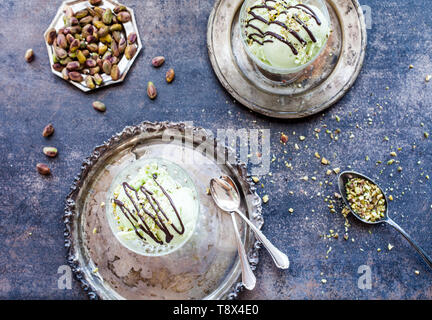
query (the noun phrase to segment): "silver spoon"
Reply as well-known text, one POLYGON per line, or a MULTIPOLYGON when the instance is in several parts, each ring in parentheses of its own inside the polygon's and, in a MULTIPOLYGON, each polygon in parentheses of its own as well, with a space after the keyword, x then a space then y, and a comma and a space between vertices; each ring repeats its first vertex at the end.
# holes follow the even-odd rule
POLYGON ((255 234, 258 240, 266 247, 278 268, 285 269, 289 268, 289 261, 288 257, 274 246, 265 236, 239 209, 241 201, 240 194, 234 181, 229 176, 222 176, 220 179, 211 179, 210 187, 211 193, 216 204, 223 210, 231 213, 235 212, 246 222, 255 234))
POLYGON ((375 225, 383 223, 386 223, 390 225, 400 232, 417 251, 431 269, 432 267, 432 260, 424 250, 418 245, 413 240, 402 228, 389 217, 388 212, 388 201, 386 196, 382 189, 370 178, 359 173, 351 171, 350 172, 346 171, 347 172, 342 172, 339 176, 338 181, 340 193, 346 205, 354 216, 361 221, 370 225, 375 225), (364 179, 379 187, 385 198, 385 207, 386 209, 384 217, 380 220, 373 222, 368 221, 362 218, 358 215, 352 209, 348 200, 346 197, 346 186, 347 182, 354 178, 359 178, 364 179))

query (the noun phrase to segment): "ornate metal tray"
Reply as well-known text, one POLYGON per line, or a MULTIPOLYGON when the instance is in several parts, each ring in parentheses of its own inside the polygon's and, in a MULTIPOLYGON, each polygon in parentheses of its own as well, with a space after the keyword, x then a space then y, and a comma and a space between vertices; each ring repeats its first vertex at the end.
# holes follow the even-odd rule
MULTIPOLYGON (((245 164, 239 163, 221 163, 216 160, 233 155, 232 151, 217 142, 206 130, 189 126, 181 123, 153 123, 145 122, 136 126, 128 127, 94 150, 93 154, 83 162, 80 175, 75 179, 71 192, 67 198, 64 218, 65 228, 65 245, 68 250, 68 262, 81 285, 91 299, 234 299, 242 289, 239 261, 230 216, 217 209, 211 197, 206 193, 210 178, 228 174, 236 181, 242 194, 242 208, 257 227, 261 228, 263 221, 261 213, 261 201, 251 184, 245 164), (156 157, 170 160, 188 172, 197 189, 200 205, 200 215, 195 232, 190 240, 179 251, 160 257, 150 257, 137 254, 125 248, 116 239, 108 224, 101 202, 105 201, 111 182, 121 170, 138 159, 151 158, 156 157)), ((253 267, 258 263, 258 254, 259 244, 245 224, 239 220, 242 237, 248 252, 250 262, 253 267)))
MULTIPOLYGON (((85 84, 85 80, 81 83, 75 82, 71 80, 65 80, 67 81, 81 90, 87 92, 111 85, 117 83, 123 82, 127 74, 143 47, 137 26, 134 11, 128 7, 127 8, 131 15, 131 21, 123 24, 126 36, 133 32, 137 33, 136 47, 137 45, 137 51, 134 57, 130 60, 123 56, 118 64, 121 76, 119 80, 115 81, 110 76, 101 73, 103 80, 102 84, 94 89, 90 89, 85 84)), ((76 12, 90 6, 89 1, 87 0, 67 0, 62 3, 55 17, 46 31, 45 34, 52 28, 58 30, 64 26, 63 18, 65 9, 69 6, 76 12)), ((53 74, 63 79, 61 72, 55 70, 52 65, 53 57, 53 48, 45 42, 47 47, 51 70, 53 74)), ((104 0, 102 4, 98 7, 113 9, 121 3, 111 0, 104 0)))
POLYGON ((293 83, 285 85, 275 85, 273 81, 268 81, 251 61, 244 50, 240 39, 239 12, 244 0, 217 0, 211 13, 208 24, 207 41, 209 55, 214 71, 222 84, 231 95, 249 109, 268 116, 278 118, 300 118, 315 114, 329 107, 342 98, 354 83, 362 67, 365 54, 367 37, 364 16, 361 8, 357 0, 326 0, 332 24, 332 34, 329 39, 327 47, 321 55, 305 72, 298 80, 293 83))

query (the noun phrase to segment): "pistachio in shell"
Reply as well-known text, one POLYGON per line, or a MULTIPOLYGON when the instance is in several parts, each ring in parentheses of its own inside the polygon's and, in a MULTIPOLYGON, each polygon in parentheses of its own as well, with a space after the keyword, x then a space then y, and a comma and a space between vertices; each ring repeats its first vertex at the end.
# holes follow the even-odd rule
POLYGON ((123 5, 119 5, 114 8, 114 13, 117 14, 120 12, 125 11, 127 11, 127 8, 123 5))
POLYGON ((87 59, 83 51, 79 50, 77 52, 77 58, 80 64, 84 65, 87 59))
POLYGON ((81 82, 83 81, 83 77, 82 77, 81 73, 74 71, 70 72, 69 71, 69 76, 70 80, 74 81, 75 82, 81 82))
POLYGON ((105 74, 110 75, 111 75, 112 65, 108 60, 104 60, 103 63, 102 69, 105 74))
POLYGON ((110 28, 111 33, 112 32, 117 31, 122 31, 123 27, 122 28, 122 24, 116 23, 117 24, 113 24, 110 28))
POLYGON ((45 39, 48 45, 53 45, 54 42, 57 36, 57 32, 55 28, 50 28, 47 32, 45 36, 45 39))
POLYGON ((69 70, 66 68, 65 67, 62 71, 62 76, 64 80, 69 80, 69 70))
POLYGON ((87 9, 83 9, 79 11, 75 14, 75 16, 77 19, 81 19, 87 16, 89 13, 87 9))
POLYGON ((152 65, 156 68, 157 68, 163 65, 165 61, 165 57, 161 56, 157 56, 152 59, 152 65))
POLYGON ((28 49, 25 54, 25 60, 29 63, 33 61, 34 59, 34 53, 33 49, 28 49))
POLYGON ((129 12, 125 11, 121 11, 123 12, 119 12, 116 17, 117 17, 117 20, 122 23, 126 23, 130 21, 131 20, 131 16, 129 12))
POLYGON ((100 72, 100 67, 98 66, 92 68, 91 67, 89 71, 90 75, 94 75, 100 72))
POLYGON ((100 86, 103 82, 103 78, 102 77, 99 73, 95 73, 93 77, 96 84, 96 85, 100 86))
POLYGON ((54 131, 54 127, 51 123, 47 125, 46 125, 43 130, 42 135, 43 137, 47 137, 51 136, 54 133, 55 129, 54 131))
POLYGON ((93 16, 89 15, 79 20, 79 24, 82 26, 84 26, 93 22, 93 16))
POLYGON ((137 34, 134 32, 130 33, 128 36, 128 40, 129 44, 134 44, 137 40, 137 34))
POLYGON ((52 66, 54 70, 60 72, 65 68, 62 64, 58 63, 54 63, 52 66))
POLYGON ((74 53, 75 52, 80 48, 81 44, 81 43, 78 39, 74 39, 70 45, 70 52, 74 53))
POLYGON ((44 147, 43 149, 43 153, 48 157, 49 157, 53 158, 57 156, 58 152, 57 148, 53 147, 44 147))
POLYGON ((119 41, 118 46, 119 49, 121 55, 122 54, 124 53, 127 46, 127 42, 125 38, 123 38, 119 41))
POLYGON ((174 79, 175 78, 175 74, 174 69, 170 68, 172 69, 169 69, 166 73, 166 79, 167 83, 171 83, 174 79))
POLYGON ((111 71, 111 77, 113 81, 116 81, 120 79, 120 70, 118 65, 113 65, 111 71))
POLYGON ((40 163, 39 162, 36 166, 36 168, 39 174, 44 175, 49 175, 51 172, 49 168, 46 164, 40 163))
POLYGON ((97 66, 97 64, 96 60, 92 59, 87 59, 85 65, 89 68, 93 68, 97 66))
POLYGON ((108 48, 108 46, 106 44, 100 43, 98 47, 98 53, 101 57, 102 56, 107 52, 108 48))
POLYGON ((88 75, 85 80, 86 86, 91 89, 94 89, 96 86, 93 80, 93 77, 90 75, 88 75))
POLYGON ((80 63, 77 61, 73 61, 69 62, 66 66, 66 69, 70 71, 75 71, 79 69, 80 67, 80 63))
POLYGON ((100 112, 104 112, 106 111, 106 107, 105 104, 99 101, 94 101, 92 105, 94 109, 100 112))
POLYGON ((57 37, 57 46, 63 49, 67 49, 68 47, 68 42, 65 35, 63 34, 59 34, 57 37))
POLYGON ((150 99, 154 100, 157 96, 157 90, 153 82, 148 82, 147 91, 147 93, 150 99))
POLYGON ((58 59, 65 59, 68 55, 67 51, 62 48, 58 47, 55 47, 54 51, 55 55, 58 59))
POLYGON ((89 3, 94 6, 98 6, 102 4, 102 0, 89 0, 89 3))
POLYGON ((119 57, 120 55, 120 51, 118 45, 116 41, 113 41, 111 44, 111 50, 112 54, 116 57, 119 57))
POLYGON ((109 9, 106 9, 103 15, 102 20, 106 25, 110 25, 111 24, 113 20, 113 15, 114 17, 112 10, 108 8, 109 9))
POLYGON ((135 45, 128 45, 125 50, 125 57, 129 60, 131 60, 135 55, 137 51, 137 49, 135 45))

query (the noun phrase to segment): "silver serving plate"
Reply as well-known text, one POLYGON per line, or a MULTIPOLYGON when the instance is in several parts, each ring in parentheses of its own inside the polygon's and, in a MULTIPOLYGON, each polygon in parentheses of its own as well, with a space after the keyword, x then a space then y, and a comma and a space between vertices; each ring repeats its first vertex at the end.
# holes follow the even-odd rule
POLYGON ((246 107, 256 112, 275 118, 300 118, 321 112, 335 103, 344 96, 354 83, 358 76, 364 61, 367 39, 365 20, 362 10, 357 0, 326 0, 332 27, 332 33, 323 52, 312 65, 307 68, 302 75, 293 83, 283 85, 266 78, 247 55, 244 49, 240 33, 239 13, 244 0, 216 0, 208 22, 207 41, 209 56, 215 73, 221 83, 232 96, 246 107))
MULTIPOLYGON (((128 127, 94 150, 93 154, 84 161, 80 174, 74 181, 71 192, 67 198, 64 219, 65 227, 65 245, 68 250, 68 262, 81 285, 91 299, 234 299, 243 288, 240 279, 241 272, 235 239, 232 230, 232 222, 230 217, 218 209, 207 191, 210 179, 224 174, 232 177, 238 185, 243 197, 241 208, 258 228, 262 228, 261 200, 255 191, 245 165, 241 163, 220 163, 221 155, 231 157, 234 153, 223 144, 219 143, 204 129, 192 127, 182 123, 153 123, 145 122, 136 126, 128 127), (122 169, 139 159, 156 157, 166 159, 181 167, 189 174, 197 190, 200 206, 200 212, 195 231, 190 240, 176 252, 160 257, 152 257, 140 255, 123 247, 113 233, 107 221, 105 209, 100 203, 106 201, 111 182, 122 169), (214 150, 213 153, 203 153, 202 150, 214 150)), ((254 269, 257 264, 259 244, 244 222, 238 220, 249 260, 254 269)))
MULTIPOLYGON (((128 7, 127 8, 131 15, 131 21, 123 24, 126 37, 134 31, 137 35, 137 39, 136 43, 137 47, 137 51, 134 57, 129 61, 124 55, 118 64, 121 76, 119 80, 115 81, 112 80, 111 76, 107 75, 102 72, 100 74, 103 79, 103 83, 94 89, 91 89, 86 86, 85 81, 80 83, 69 80, 67 81, 81 90, 87 92, 114 84, 123 82, 127 74, 143 47, 139 34, 137 26, 134 11, 128 7)), ((45 36, 49 29, 54 28, 58 30, 64 27, 63 17, 65 9, 69 6, 76 12, 91 6, 87 0, 68 0, 63 2, 51 24, 46 31, 45 36)), ((57 71, 52 67, 53 63, 53 47, 47 44, 45 40, 48 52, 50 65, 53 74, 63 79, 62 73, 57 71)), ((109 8, 113 9, 121 3, 111 0, 104 0, 102 5, 98 6, 102 8, 109 8)))

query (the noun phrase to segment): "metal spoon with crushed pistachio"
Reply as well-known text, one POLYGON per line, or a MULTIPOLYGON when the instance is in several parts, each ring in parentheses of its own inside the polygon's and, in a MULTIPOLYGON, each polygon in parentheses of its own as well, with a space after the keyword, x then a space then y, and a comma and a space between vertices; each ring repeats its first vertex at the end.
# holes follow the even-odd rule
POLYGON ((390 225, 400 232, 416 250, 428 265, 432 269, 432 259, 420 246, 416 244, 410 236, 396 223, 388 216, 388 201, 382 189, 372 180, 366 176, 363 175, 356 172, 346 172, 348 171, 340 173, 338 180, 340 193, 346 205, 354 216, 361 221, 368 224, 375 224, 386 223, 390 225))

